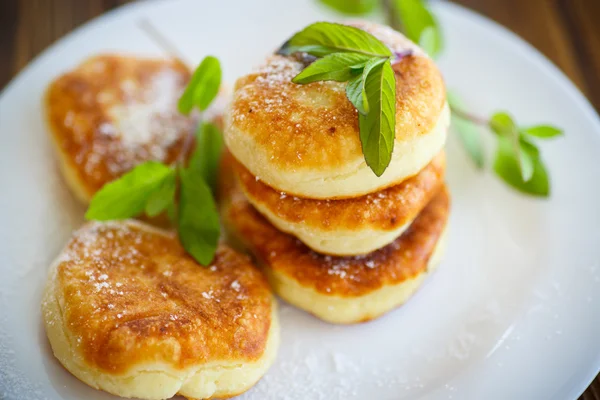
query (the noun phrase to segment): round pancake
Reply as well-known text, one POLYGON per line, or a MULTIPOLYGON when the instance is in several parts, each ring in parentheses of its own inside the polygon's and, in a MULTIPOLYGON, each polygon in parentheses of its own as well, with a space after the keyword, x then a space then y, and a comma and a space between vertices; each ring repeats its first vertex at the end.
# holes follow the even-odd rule
POLYGON ((359 136, 357 111, 345 96, 346 83, 332 82, 319 82, 303 85, 292 84, 291 79, 303 69, 304 65, 293 57, 273 56, 257 71, 237 80, 234 90, 233 99, 225 115, 224 137, 230 151, 252 174, 277 190, 301 197, 324 199, 355 197, 374 192, 396 184, 420 171, 440 152, 445 143, 449 121, 449 114, 442 77, 434 62, 403 36, 390 28, 370 23, 354 24, 373 34, 396 52, 414 49, 413 55, 403 57, 393 67, 396 73, 396 134, 391 162, 382 176, 377 177, 365 163, 359 136))
POLYGON ((151 160, 173 163, 183 150, 186 138, 194 133, 195 121, 177 112, 177 101, 190 77, 189 69, 179 61, 166 59, 148 59, 118 55, 98 55, 87 60, 75 69, 60 76, 49 85, 45 98, 45 109, 48 126, 59 157, 61 168, 69 185, 78 198, 87 203, 94 193, 104 185, 143 162, 151 160))
POLYGON ((419 288, 428 274, 437 266, 443 252, 445 228, 449 212, 449 195, 444 185, 436 195, 402 235, 386 247, 365 255, 349 257, 337 257, 316 253, 293 236, 279 231, 252 207, 227 168, 221 168, 220 201, 221 215, 232 241, 252 254, 268 276, 273 290, 287 302, 307 311, 324 320, 334 323, 356 323, 374 319, 402 304, 419 288))
POLYGON ((201 267, 186 254, 174 235, 138 222, 89 223, 76 232, 51 268, 42 306, 47 335, 55 355, 65 368, 88 385, 120 396, 147 399, 164 399, 179 394, 191 399, 234 396, 250 388, 261 378, 275 358, 279 337, 276 303, 262 274, 251 264, 249 258, 221 245, 210 268, 201 267))
POLYGON ((411 222, 438 192, 443 183, 445 168, 445 155, 442 151, 419 173, 399 184, 371 194, 355 198, 335 200, 326 200, 310 199, 293 196, 275 190, 257 179, 228 152, 223 158, 222 163, 232 163, 242 190, 250 203, 278 229, 295 236, 316 252, 334 255, 355 255, 369 253, 392 242, 409 226, 411 222))

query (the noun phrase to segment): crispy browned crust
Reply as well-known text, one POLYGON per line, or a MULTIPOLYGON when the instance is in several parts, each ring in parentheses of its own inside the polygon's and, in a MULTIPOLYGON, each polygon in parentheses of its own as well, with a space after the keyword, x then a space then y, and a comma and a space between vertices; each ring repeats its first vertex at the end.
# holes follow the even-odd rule
MULTIPOLYGON (((303 64, 289 57, 272 56, 264 67, 237 80, 229 114, 229 124, 242 134, 250 137, 252 142, 265 153, 267 161, 276 168, 288 169, 326 169, 347 164, 360 163, 363 157, 359 136, 357 111, 345 96, 345 83, 331 82, 319 82, 303 85, 293 84, 290 80, 303 69, 303 64)), ((430 132, 438 120, 445 104, 445 89, 442 76, 432 60, 420 53, 402 58, 394 67, 396 78, 396 141, 404 141, 430 132)), ((368 24, 357 24, 361 28, 372 33, 393 49, 401 51, 409 47, 405 39, 390 33, 390 29, 368 24)))
POLYGON ((350 257, 343 257, 322 255, 313 251, 293 236, 280 232, 253 208, 245 197, 233 175, 233 171, 229 163, 223 162, 221 166, 220 195, 222 207, 222 216, 227 226, 242 243, 258 260, 263 267, 286 275, 304 286, 314 288, 317 292, 328 295, 342 297, 357 297, 367 294, 387 285, 397 285, 427 270, 427 264, 446 225, 450 207, 449 194, 445 185, 421 212, 408 229, 395 241, 383 248, 366 255, 350 257))
POLYGON ((271 322, 272 298, 268 285, 261 273, 255 269, 247 257, 239 254, 224 245, 220 246, 211 267, 202 268, 186 254, 175 237, 140 227, 140 223, 93 223, 83 227, 74 235, 57 267, 57 293, 65 325, 72 335, 77 338, 79 349, 87 363, 107 372, 120 373, 132 367, 149 363, 165 363, 179 369, 207 362, 241 362, 258 360, 263 354, 271 322))
MULTIPOLYGON (((145 161, 154 160, 170 163, 177 159, 184 145, 184 138, 193 132, 194 122, 177 111, 176 103, 190 76, 189 70, 179 61, 163 59, 148 59, 119 55, 98 55, 87 60, 75 69, 60 76, 49 85, 45 98, 45 110, 50 131, 66 167, 73 170, 82 189, 90 197, 106 183, 120 176, 136 165, 145 161), (123 141, 114 107, 124 107, 143 104, 153 107, 153 111, 143 117, 151 128, 151 132, 142 133, 146 140, 123 141)), ((144 129, 138 124, 132 124, 131 129, 144 129)))
POLYGON ((368 228, 384 231, 395 230, 409 223, 439 191, 444 179, 445 169, 445 155, 443 151, 418 174, 399 184, 372 194, 348 199, 326 200, 311 199, 287 195, 272 188, 256 178, 227 151, 224 156, 224 162, 232 162, 242 189, 252 202, 261 204, 281 219, 291 223, 300 223, 323 231, 360 230, 368 228))

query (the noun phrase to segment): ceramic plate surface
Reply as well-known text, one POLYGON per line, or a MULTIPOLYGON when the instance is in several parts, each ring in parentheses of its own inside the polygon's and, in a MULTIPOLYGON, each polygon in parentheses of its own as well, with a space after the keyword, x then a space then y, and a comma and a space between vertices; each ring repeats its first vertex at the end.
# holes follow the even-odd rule
MULTIPOLYGON (((320 399, 576 399, 600 370, 600 166, 600 121, 590 105, 562 73, 530 46, 496 24, 450 3, 434 4, 445 33, 447 47, 439 63, 449 87, 459 91, 475 112, 485 115, 496 109, 509 109, 522 124, 546 122, 565 128, 566 137, 543 143, 543 152, 552 176, 553 193, 549 200, 532 199, 513 192, 489 173, 477 173, 454 137, 448 142, 449 180, 453 201, 448 249, 444 263, 407 305, 373 322, 354 326, 332 326, 287 305, 281 305, 283 339, 277 362, 262 381, 241 398, 248 400, 283 399, 313 400, 320 399)), ((337 18, 310 0, 229 0, 211 1, 177 0, 137 3, 111 12, 67 36, 31 63, 0 95, 0 398, 14 400, 41 399, 114 399, 109 395, 89 388, 66 372, 52 356, 41 321, 39 304, 48 266, 83 219, 84 208, 74 199, 61 179, 42 117, 41 96, 49 81, 93 54, 109 51, 161 55, 161 50, 139 29, 139 21, 147 17, 194 62, 211 53, 222 59, 228 83, 247 71, 295 31, 313 21, 337 18)))

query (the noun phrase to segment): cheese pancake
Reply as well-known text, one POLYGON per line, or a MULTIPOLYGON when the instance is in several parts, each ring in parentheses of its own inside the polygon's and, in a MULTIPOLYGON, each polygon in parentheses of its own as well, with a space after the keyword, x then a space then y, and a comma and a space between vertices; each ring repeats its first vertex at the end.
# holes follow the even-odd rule
POLYGON ((442 151, 419 173, 399 184, 371 194, 350 199, 328 200, 309 199, 288 195, 273 189, 255 177, 227 152, 222 162, 231 162, 242 189, 249 202, 279 230, 294 235, 309 247, 317 252, 334 255, 350 255, 365 254, 385 246, 393 241, 409 226, 411 222, 438 192, 443 183, 445 168, 445 155, 442 151))
POLYGON ((139 222, 125 221, 104 223, 89 223, 76 232, 51 268, 42 306, 47 335, 55 355, 65 368, 86 384, 119 396, 147 399, 164 399, 179 394, 191 399, 234 396, 250 388, 262 377, 275 358, 279 334, 275 301, 265 279, 246 257, 221 244, 211 267, 202 267, 186 254, 174 235, 139 222))
POLYGON ((446 139, 450 116, 442 76, 432 60, 403 36, 390 28, 370 23, 359 23, 355 25, 374 35, 395 52, 414 51, 411 55, 404 56, 393 65, 396 78, 396 119, 394 149, 390 164, 382 176, 377 177, 365 163, 359 136, 357 111, 345 96, 346 83, 329 81, 298 85, 290 81, 306 66, 295 57, 272 56, 256 71, 240 78, 235 84, 232 102, 226 112, 224 134, 227 146, 236 158, 254 175, 276 190, 301 197, 324 199, 355 197, 374 192, 399 183, 423 169, 443 148, 446 139))
POLYGON ((318 254, 291 235, 281 232, 252 207, 242 192, 227 165, 223 164, 221 170, 220 201, 222 219, 232 241, 251 253, 268 276, 273 290, 287 302, 307 311, 324 320, 334 323, 356 323, 374 319, 402 304, 421 286, 425 278, 439 263, 443 251, 445 230, 449 211, 449 196, 445 185, 421 212, 403 234, 389 245, 365 255, 342 257, 318 254))
POLYGON ((106 54, 92 57, 77 67, 54 80, 47 89, 44 106, 50 133, 58 153, 62 171, 73 192, 85 203, 105 184, 117 178, 137 165, 150 160, 172 163, 180 156, 187 138, 193 134, 196 124, 191 118, 181 115, 177 109, 177 101, 190 77, 189 69, 179 61, 166 59, 150 59, 119 55, 106 54))

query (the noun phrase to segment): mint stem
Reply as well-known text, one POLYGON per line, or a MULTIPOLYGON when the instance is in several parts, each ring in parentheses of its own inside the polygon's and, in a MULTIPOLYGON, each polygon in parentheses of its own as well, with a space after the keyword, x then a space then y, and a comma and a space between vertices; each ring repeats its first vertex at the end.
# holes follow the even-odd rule
POLYGON ((467 120, 475 124, 482 126, 487 127, 489 124, 488 120, 472 114, 460 109, 453 106, 450 107, 452 113, 457 117, 463 119, 463 120, 467 120))
POLYGON ((381 4, 387 19, 387 22, 389 26, 398 31, 402 31, 401 23, 398 17, 393 4, 393 0, 381 0, 381 4))

